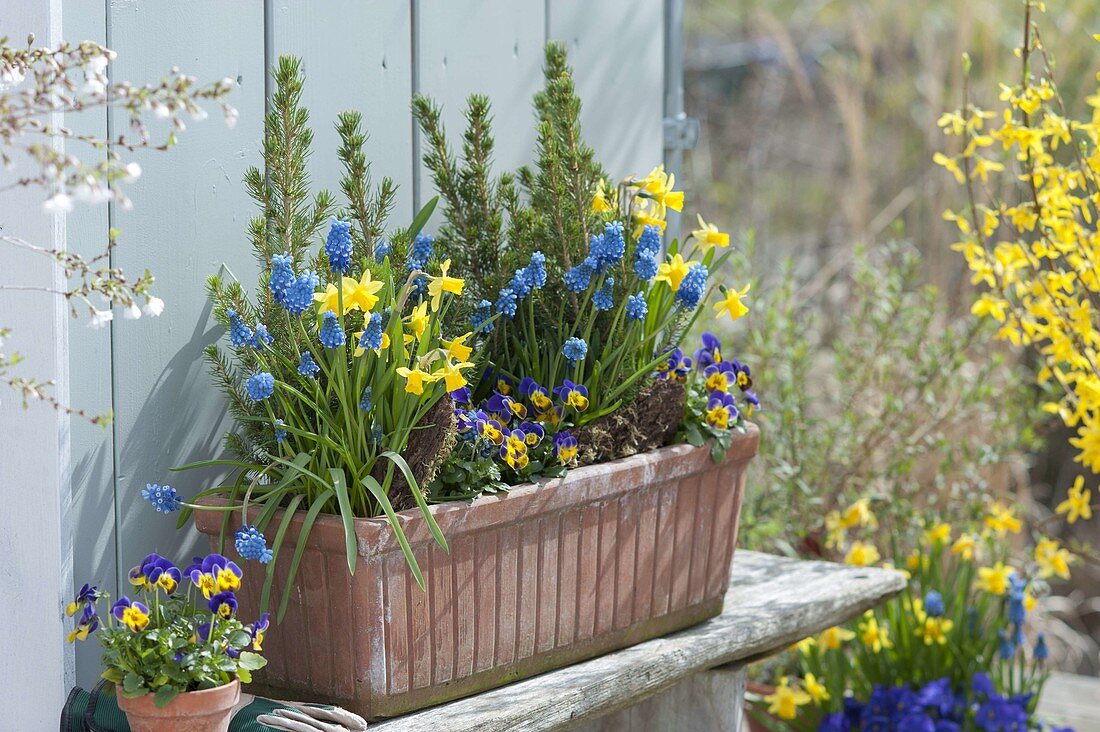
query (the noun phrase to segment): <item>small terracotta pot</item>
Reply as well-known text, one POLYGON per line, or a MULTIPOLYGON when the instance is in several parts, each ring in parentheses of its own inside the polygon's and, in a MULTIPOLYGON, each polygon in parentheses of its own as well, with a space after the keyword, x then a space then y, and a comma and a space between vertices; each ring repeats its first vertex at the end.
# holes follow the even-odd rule
POLYGON ((230 683, 216 688, 183 693, 177 696, 163 708, 156 707, 153 694, 127 699, 118 689, 117 694, 118 707, 125 712, 131 732, 228 732, 233 710, 240 698, 240 682, 235 679, 230 683))

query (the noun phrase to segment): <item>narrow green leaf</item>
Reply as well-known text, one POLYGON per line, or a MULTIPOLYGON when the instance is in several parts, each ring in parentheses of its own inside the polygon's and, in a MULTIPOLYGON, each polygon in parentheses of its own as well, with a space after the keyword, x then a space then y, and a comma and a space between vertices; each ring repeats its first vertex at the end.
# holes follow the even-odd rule
POLYGON ((384 451, 381 456, 388 459, 401 470, 409 485, 411 492, 427 522, 432 533, 440 547, 449 554, 449 547, 442 532, 430 511, 409 466, 402 456, 392 451, 384 451))
POLYGON ((407 538, 401 528, 395 512, 387 496, 378 482, 373 476, 368 475, 360 481, 371 493, 383 508, 389 522, 395 533, 407 562, 415 578, 421 589, 425 589, 425 584, 422 573, 409 545, 407 538))
POLYGON ((340 468, 330 468, 329 473, 333 481, 333 487, 336 493, 339 508, 345 534, 345 544, 349 573, 354 574, 357 557, 357 540, 354 528, 354 515, 352 510, 344 473, 340 468))
POLYGON ((287 576, 287 583, 282 595, 277 615, 277 622, 281 622, 285 614, 290 595, 299 566, 307 544, 308 538, 318 514, 323 508, 325 503, 333 497, 334 492, 332 488, 328 488, 315 498, 304 519, 291 564, 287 576))
POLYGON ((265 581, 262 589, 260 601, 260 612, 266 611, 268 606, 275 568, 283 541, 299 505, 304 498, 304 494, 297 494, 291 500, 287 507, 272 545, 273 557, 267 565, 265 581))
POLYGON ((424 205, 414 218, 409 228, 408 233, 410 240, 414 239, 420 232, 427 223, 434 211, 439 200, 439 196, 435 196, 424 205))

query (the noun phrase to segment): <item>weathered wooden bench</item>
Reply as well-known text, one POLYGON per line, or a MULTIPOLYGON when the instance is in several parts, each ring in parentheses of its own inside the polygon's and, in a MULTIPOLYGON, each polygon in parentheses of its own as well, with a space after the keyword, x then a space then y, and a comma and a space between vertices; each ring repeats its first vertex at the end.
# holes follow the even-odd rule
POLYGON ((736 554, 723 614, 692 628, 595 659, 440 706, 370 726, 380 732, 449 732, 515 730, 534 731, 576 728, 590 732, 669 730, 683 732, 739 729, 744 695, 744 664, 776 652, 805 637, 852 618, 904 589, 905 581, 900 572, 789 559, 740 549, 736 554))

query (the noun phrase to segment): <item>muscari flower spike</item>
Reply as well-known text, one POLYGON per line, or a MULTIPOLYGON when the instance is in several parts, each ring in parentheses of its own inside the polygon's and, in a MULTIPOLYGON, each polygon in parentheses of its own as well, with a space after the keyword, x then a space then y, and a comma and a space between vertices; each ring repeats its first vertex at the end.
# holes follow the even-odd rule
POLYGON ((342 275, 347 273, 351 269, 352 247, 352 239, 350 229, 350 222, 335 219, 332 223, 326 239, 324 249, 332 270, 342 275))
POLYGON ((562 354, 574 365, 586 357, 588 348, 587 344, 583 339, 576 337, 570 337, 563 346, 562 354))
POLYGON ((236 348, 240 348, 251 344, 252 338, 252 330, 243 321, 243 320, 235 310, 231 309, 225 311, 230 322, 229 336, 231 345, 236 348))
POLYGON ((593 304, 597 311, 608 311, 614 306, 613 297, 614 278, 609 276, 605 280, 603 284, 593 297, 593 304))
POLYGON ((262 372, 251 375, 246 383, 246 389, 250 397, 255 401, 261 401, 270 397, 274 393, 275 381, 272 374, 266 372, 262 372))
POLYGON ((432 237, 423 233, 419 233, 415 238, 413 242, 408 256, 407 267, 409 271, 425 269, 428 261, 433 257, 433 241, 432 237))
POLYGON ((181 506, 181 500, 176 490, 167 485, 163 486, 148 482, 146 488, 141 491, 142 498, 149 502, 157 512, 165 513, 166 514, 180 510, 181 506))
POLYGON ((276 302, 280 304, 285 304, 286 294, 287 289, 294 283, 296 277, 292 265, 292 257, 287 254, 277 254, 272 256, 272 268, 268 284, 276 302))
POLYGON ((377 313, 372 313, 365 327, 359 342, 359 346, 363 348, 378 351, 382 346, 383 340, 382 319, 381 314, 377 313))
POLYGON ((381 239, 375 244, 374 251, 374 255, 376 259, 383 259, 392 253, 392 246, 388 240, 381 239))
POLYGON ((300 315, 306 311, 314 302, 314 294, 319 284, 319 277, 315 273, 308 271, 296 278, 294 282, 287 288, 282 304, 291 314, 300 315))
POLYGON ((492 331, 496 324, 489 322, 492 317, 492 303, 484 299, 479 302, 470 318, 471 329, 476 333, 487 333, 492 331))
POLYGON ((244 525, 235 534, 235 546, 239 555, 244 559, 251 559, 265 564, 271 561, 273 554, 272 550, 267 546, 265 536, 253 525, 244 525))
POLYGON ((625 240, 623 234, 623 224, 619 221, 605 223, 603 234, 590 237, 590 256, 594 257, 600 268, 615 266, 621 261, 625 253, 625 240))
POLYGON ((268 331, 266 327, 263 323, 258 323, 248 343, 253 349, 261 350, 264 345, 269 345, 274 342, 274 337, 268 331))
POLYGON ((584 292, 588 287, 592 277, 596 272, 596 267, 593 259, 590 257, 563 274, 563 281, 566 287, 570 292, 577 293, 584 292))
POLYGON ((287 438, 288 434, 287 430, 282 428, 286 423, 281 419, 276 419, 274 426, 274 432, 276 443, 282 443, 287 438))
POLYGON ((931 617, 939 617, 943 616, 945 609, 944 602, 941 594, 935 590, 930 590, 925 596, 923 602, 924 611, 931 617))
POLYGON ((1037 636, 1033 651, 1034 658, 1039 661, 1045 661, 1049 656, 1049 651, 1044 634, 1040 633, 1037 636))
POLYGON ((339 347, 345 344, 346 340, 346 335, 338 320, 336 315, 330 310, 325 313, 322 326, 319 333, 319 340, 324 347, 331 349, 339 347))
POLYGON ((366 386, 363 390, 359 404, 360 411, 369 411, 372 409, 373 405, 372 399, 373 391, 371 386, 366 386))
POLYGON ((627 318, 634 321, 639 321, 644 320, 648 312, 648 305, 644 295, 639 293, 639 294, 629 296, 625 310, 627 318))
POLYGON ((312 377, 318 373, 320 368, 313 358, 309 351, 304 351, 301 356, 297 369, 298 374, 303 376, 312 377))
POLYGON ((500 295, 494 306, 495 312, 511 319, 515 317, 517 310, 519 298, 515 292, 510 288, 505 288, 500 291, 500 295))
POLYGON ((690 310, 696 308, 705 293, 708 274, 708 268, 701 264, 695 264, 689 270, 682 280, 679 288, 676 292, 675 297, 677 304, 686 309, 690 310))

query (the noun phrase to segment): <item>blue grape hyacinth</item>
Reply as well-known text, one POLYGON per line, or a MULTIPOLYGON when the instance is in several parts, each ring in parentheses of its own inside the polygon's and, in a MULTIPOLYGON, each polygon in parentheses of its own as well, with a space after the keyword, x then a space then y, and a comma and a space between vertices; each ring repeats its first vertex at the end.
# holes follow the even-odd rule
POLYGON ((626 315, 630 320, 637 321, 643 320, 646 316, 648 312, 648 305, 644 295, 639 294, 629 296, 627 302, 625 310, 626 315))
POLYGON ((236 348, 240 348, 251 344, 252 339, 252 330, 244 322, 238 313, 232 309, 228 309, 226 314, 230 322, 229 335, 231 345, 236 348))
POLYGON ((601 287, 593 297, 593 304, 597 311, 608 311, 614 306, 613 297, 614 278, 608 276, 601 287))
POLYGON ((478 304, 470 317, 471 329, 476 333, 487 333, 492 331, 496 324, 489 322, 492 317, 492 303, 483 299, 478 304))
POLYGON ((332 349, 342 346, 346 341, 346 335, 338 320, 336 315, 331 311, 327 311, 324 315, 324 320, 319 335, 319 339, 321 343, 325 348, 332 349))
POLYGON ((349 222, 337 219, 332 222, 325 244, 325 252, 332 270, 342 275, 347 273, 351 267, 353 245, 349 222))
POLYGON ((571 364, 575 364, 586 357, 588 348, 587 344, 583 339, 576 337, 571 337, 565 343, 562 350, 562 354, 569 360, 571 364))
POLYGON ((270 397, 274 392, 275 379, 271 373, 263 372, 251 375, 246 384, 246 389, 250 397, 256 401, 261 401, 270 397))
POLYGON ((316 375, 320 368, 313 358, 310 351, 304 351, 301 356, 297 369, 298 374, 303 376, 312 377, 316 375))
POLYGON ((253 525, 245 525, 235 533, 235 546, 240 556, 244 559, 251 559, 265 564, 271 561, 273 554, 272 550, 267 547, 264 535, 253 525))
POLYGON ((272 268, 269 280, 269 288, 278 304, 284 304, 286 291, 295 280, 292 264, 292 257, 287 254, 277 254, 272 257, 272 268))
POLYGON ((166 514, 180 510, 181 506, 181 500, 176 490, 167 485, 161 486, 150 482, 141 492, 142 498, 149 502, 157 512, 166 513, 166 514))
POLYGON ((306 311, 314 302, 314 294, 319 284, 319 277, 311 271, 307 271, 295 279, 293 283, 288 286, 281 304, 292 314, 299 315, 306 311))
POLYGON ((705 265, 695 264, 689 270, 683 279, 675 296, 678 305, 689 310, 697 307, 706 290, 708 271, 705 265))

